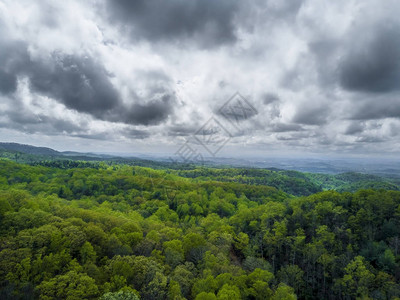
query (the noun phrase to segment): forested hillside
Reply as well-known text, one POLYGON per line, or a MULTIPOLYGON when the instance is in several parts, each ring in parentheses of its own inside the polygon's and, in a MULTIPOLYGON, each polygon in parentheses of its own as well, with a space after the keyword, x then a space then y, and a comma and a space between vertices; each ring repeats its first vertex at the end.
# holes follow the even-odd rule
POLYGON ((194 178, 201 181, 214 180, 226 182, 236 182, 254 185, 266 185, 275 187, 290 194, 298 196, 305 196, 325 190, 335 190, 341 192, 354 192, 360 189, 371 189, 400 190, 400 179, 388 178, 373 175, 357 173, 353 172, 333 175, 329 174, 301 173, 302 172, 273 169, 266 169, 226 168, 222 169, 214 168, 204 168, 194 167, 186 170, 181 170, 175 173, 181 176, 190 178, 194 178))
POLYGON ((321 190, 355 183, 350 189, 357 189, 359 182, 386 182, 374 178, 359 178, 353 174, 335 178, 296 172, 266 170, 193 168, 182 170, 164 168, 158 170, 124 164, 97 162, 48 162, 33 166, 0 159, 0 299, 208 299, 398 299, 400 295, 400 195, 396 185, 382 184, 377 189, 359 190, 353 193, 321 190))

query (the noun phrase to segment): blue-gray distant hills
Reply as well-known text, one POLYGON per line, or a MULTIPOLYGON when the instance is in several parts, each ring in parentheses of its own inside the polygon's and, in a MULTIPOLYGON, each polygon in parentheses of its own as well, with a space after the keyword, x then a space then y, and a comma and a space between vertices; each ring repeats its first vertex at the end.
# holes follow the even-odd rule
POLYGON ((7 152, 23 154, 39 156, 43 158, 43 156, 50 158, 82 158, 83 160, 88 159, 95 158, 99 159, 100 158, 105 159, 115 157, 110 155, 91 153, 85 153, 73 151, 65 151, 61 152, 47 147, 39 147, 25 144, 13 143, 8 143, 0 142, 0 150, 7 151, 7 152))
POLYGON ((62 155, 62 153, 53 149, 45 147, 38 147, 24 144, 12 143, 6 143, 0 142, 0 149, 11 151, 21 152, 22 153, 36 155, 44 155, 55 156, 62 155))
POLYGON ((291 195, 304 196, 326 190, 346 191, 351 192, 361 189, 367 189, 400 190, 399 167, 395 160, 388 164, 384 161, 337 160, 299 159, 265 159, 261 161, 248 159, 222 158, 208 158, 203 166, 186 163, 171 163, 168 159, 158 157, 150 158, 147 154, 145 158, 131 157, 122 157, 115 155, 69 151, 62 152, 46 147, 38 147, 15 143, 0 143, 0 159, 5 159, 21 163, 66 169, 91 167, 102 168, 105 164, 109 165, 122 164, 168 170, 179 176, 203 181, 212 180, 222 182, 235 182, 244 184, 272 186, 291 195))

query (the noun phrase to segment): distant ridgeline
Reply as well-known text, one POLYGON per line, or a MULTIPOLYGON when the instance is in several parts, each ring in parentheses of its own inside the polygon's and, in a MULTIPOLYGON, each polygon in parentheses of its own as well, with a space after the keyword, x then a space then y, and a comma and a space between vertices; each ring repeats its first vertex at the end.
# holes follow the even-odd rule
POLYGON ((137 158, 126 158, 100 154, 71 152, 60 152, 49 148, 11 143, 0 143, 0 157, 17 162, 63 169, 80 168, 107 168, 108 166, 123 165, 139 166, 165 170, 181 177, 190 178, 197 182, 210 180, 224 182, 234 182, 252 185, 262 185, 271 186, 295 196, 305 196, 325 190, 335 190, 341 192, 354 192, 360 189, 369 189, 400 190, 400 177, 385 177, 373 175, 350 172, 336 175, 328 174, 306 173, 286 170, 253 168, 241 168, 226 166, 211 165, 207 167, 196 166, 192 164, 176 163, 149 160, 137 158))
POLYGON ((400 292, 400 195, 398 182, 394 179, 355 173, 328 175, 276 170, 236 168, 211 168, 188 165, 171 165, 143 160, 91 159, 67 159, 64 154, 36 153, 32 154, 2 147, 0 163, 0 299, 215 299, 398 299, 400 292))
POLYGON ((100 162, 105 162, 109 165, 114 164, 128 164, 158 168, 172 165, 170 163, 156 162, 149 160, 141 159, 134 157, 130 158, 126 158, 100 154, 90 153, 83 153, 70 151, 60 152, 49 148, 18 144, 16 143, 0 143, 0 158, 5 158, 16 162, 34 165, 39 165, 55 167, 67 169, 70 168, 81 167, 98 166, 100 162))

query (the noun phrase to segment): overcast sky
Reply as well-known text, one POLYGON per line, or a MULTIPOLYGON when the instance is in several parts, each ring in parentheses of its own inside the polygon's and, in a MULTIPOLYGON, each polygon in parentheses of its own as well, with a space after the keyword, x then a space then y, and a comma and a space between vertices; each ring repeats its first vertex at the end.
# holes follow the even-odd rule
POLYGON ((288 153, 353 154, 398 154, 400 142, 400 1, 388 0, 264 0, 260 1, 216 0, 90 0, 84 1, 18 0, 0 0, 0 136, 2 141, 19 142, 63 150, 123 152, 175 152, 187 139, 196 144, 193 134, 201 132, 206 135, 208 121, 223 128, 219 133, 222 140, 220 155, 288 153), (235 125, 220 109, 238 91, 243 98, 238 99, 253 109, 235 125))

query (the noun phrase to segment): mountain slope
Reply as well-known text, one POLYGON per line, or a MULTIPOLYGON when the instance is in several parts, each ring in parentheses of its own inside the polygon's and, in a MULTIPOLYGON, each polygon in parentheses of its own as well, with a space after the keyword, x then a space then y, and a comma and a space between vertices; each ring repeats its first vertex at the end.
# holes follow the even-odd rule
POLYGON ((59 152, 50 148, 44 147, 38 147, 29 145, 14 143, 6 143, 0 142, 0 149, 2 149, 10 151, 14 151, 23 153, 28 154, 38 155, 59 156, 63 154, 59 152))

